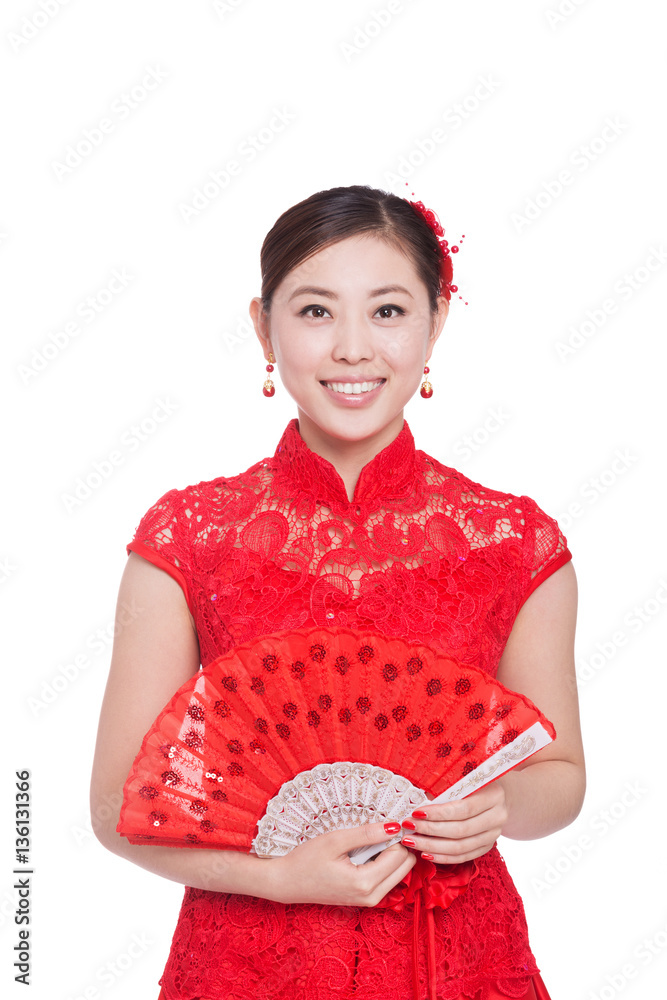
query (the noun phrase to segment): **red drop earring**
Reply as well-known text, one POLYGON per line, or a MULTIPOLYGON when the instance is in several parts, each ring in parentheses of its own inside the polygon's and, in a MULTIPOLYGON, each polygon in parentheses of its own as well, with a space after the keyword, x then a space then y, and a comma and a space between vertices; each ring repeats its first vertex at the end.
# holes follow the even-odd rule
POLYGON ((420 393, 423 398, 430 398, 433 394, 433 390, 432 386, 427 377, 430 371, 429 367, 425 365, 424 370, 424 375, 425 377, 420 389, 420 393))
POLYGON ((268 363, 266 366, 266 370, 269 374, 266 379, 263 386, 263 394, 268 397, 272 397, 275 393, 275 387, 273 382, 271 379, 270 374, 274 369, 274 365, 273 363, 275 360, 271 351, 268 356, 268 363))

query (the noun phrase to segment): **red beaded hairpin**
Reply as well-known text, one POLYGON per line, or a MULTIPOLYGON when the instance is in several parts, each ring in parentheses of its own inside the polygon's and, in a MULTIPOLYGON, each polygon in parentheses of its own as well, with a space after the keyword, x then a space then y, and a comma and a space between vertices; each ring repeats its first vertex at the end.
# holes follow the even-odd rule
MULTIPOLYGON (((449 242, 445 237, 445 232, 435 212, 426 208, 422 201, 413 201, 408 198, 404 199, 423 217, 436 236, 440 250, 441 258, 440 273, 441 279, 440 292, 449 302, 452 294, 458 292, 458 286, 452 283, 453 269, 451 254, 459 252, 459 245, 454 244, 450 246, 449 242)), ((459 298, 467 303, 460 294, 459 298)), ((415 197, 415 192, 410 193, 415 197)), ((466 236, 462 235, 461 240, 466 236)))

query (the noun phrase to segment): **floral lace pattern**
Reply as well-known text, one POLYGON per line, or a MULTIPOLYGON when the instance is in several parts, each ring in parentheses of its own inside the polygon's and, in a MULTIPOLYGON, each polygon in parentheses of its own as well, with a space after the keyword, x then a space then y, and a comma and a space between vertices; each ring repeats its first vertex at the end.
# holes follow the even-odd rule
MULTIPOLYGON (((423 641, 494 675, 520 605, 541 582, 571 557, 557 524, 530 499, 487 489, 416 449, 408 426, 362 470, 351 501, 334 466, 305 446, 294 419, 287 427, 273 457, 257 463, 241 475, 168 492, 145 514, 129 547, 172 575, 181 585, 197 627, 204 666, 237 645, 283 629, 322 626, 369 628, 413 642, 423 641)), ((195 997, 286 1000, 295 996, 398 1000, 410 995, 412 970, 412 914, 406 911, 275 904, 264 900, 187 888, 162 984, 168 1000, 191 1000, 195 997)), ((537 967, 530 951, 522 903, 496 848, 482 857, 466 892, 445 910, 435 910, 439 999, 525 996, 537 967)))

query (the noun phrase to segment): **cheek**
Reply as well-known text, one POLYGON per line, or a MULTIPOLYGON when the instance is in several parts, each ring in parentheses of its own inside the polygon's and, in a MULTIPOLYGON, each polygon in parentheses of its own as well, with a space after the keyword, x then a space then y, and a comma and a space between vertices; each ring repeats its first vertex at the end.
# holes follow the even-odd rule
POLYGON ((410 370, 414 368, 420 368, 423 363, 422 359, 426 352, 428 340, 428 333, 421 322, 416 322, 402 326, 385 337, 384 352, 396 366, 403 370, 410 370))

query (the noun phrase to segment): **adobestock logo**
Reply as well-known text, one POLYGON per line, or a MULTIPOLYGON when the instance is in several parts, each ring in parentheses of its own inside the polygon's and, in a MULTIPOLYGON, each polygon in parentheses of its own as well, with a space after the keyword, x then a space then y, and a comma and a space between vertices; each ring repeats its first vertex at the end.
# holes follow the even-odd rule
POLYGON ((285 130, 289 124, 296 120, 296 115, 284 108, 273 108, 272 115, 267 124, 254 133, 247 136, 237 147, 236 156, 228 160, 218 169, 209 171, 207 180, 194 189, 189 202, 182 202, 177 206, 182 219, 187 224, 196 218, 218 198, 230 185, 233 179, 241 174, 243 170, 274 142, 275 138, 285 130))
POLYGON ((581 176, 607 151, 628 128, 616 115, 614 118, 607 117, 600 133, 596 135, 570 153, 567 166, 563 168, 553 177, 542 182, 540 190, 525 202, 522 212, 511 213, 510 219, 517 234, 521 234, 543 215, 576 181, 581 176))
POLYGON ((490 73, 479 77, 475 86, 454 104, 447 107, 441 116, 442 125, 437 125, 425 136, 415 141, 413 147, 406 153, 400 156, 394 169, 385 171, 383 176, 385 185, 395 185, 409 177, 421 166, 464 125, 469 121, 490 97, 497 93, 501 85, 490 73))
MULTIPOLYGON (((397 15, 405 11, 405 3, 400 0, 389 0, 383 8, 372 10, 369 19, 362 24, 358 24, 354 29, 350 41, 339 42, 339 48, 345 60, 349 64, 356 57, 366 50, 369 46, 394 20, 397 15)), ((406 0, 408 6, 415 0, 406 0)))
POLYGON ((24 16, 19 27, 13 31, 9 32, 7 36, 10 45, 15 53, 20 51, 40 34, 43 30, 60 12, 62 8, 68 4, 71 0, 40 0, 38 7, 31 15, 24 16))
POLYGON ((222 18, 228 13, 232 13, 245 3, 245 0, 213 0, 212 5, 213 8, 220 18, 222 18))
POLYGON ((567 532, 574 522, 582 518, 588 509, 605 496, 628 471, 635 466, 640 459, 626 448, 617 448, 611 461, 604 469, 588 478, 579 488, 578 495, 581 499, 571 500, 563 511, 556 516, 559 525, 563 531, 567 532))
POLYGON ((118 123, 125 121, 167 78, 168 74, 158 67, 147 67, 141 80, 130 89, 122 92, 111 104, 108 115, 101 118, 95 125, 83 129, 81 136, 75 142, 68 145, 61 160, 52 160, 51 167, 59 182, 70 175, 104 143, 109 135, 115 132, 118 123))
POLYGON ((113 449, 105 456, 95 461, 89 471, 77 477, 71 491, 61 493, 61 499, 68 515, 77 510, 107 481, 114 475, 116 469, 124 465, 128 457, 136 453, 156 432, 163 423, 179 408, 179 404, 172 402, 169 398, 163 399, 157 397, 150 412, 140 420, 122 432, 117 447, 113 449))
POLYGON ((561 849, 557 857, 546 865, 540 877, 531 878, 531 886, 539 898, 555 886, 617 826, 637 804, 649 794, 649 790, 638 780, 626 782, 622 792, 607 806, 596 811, 589 820, 587 831, 583 833, 573 842, 561 849))
POLYGON ((38 691, 27 697, 27 704, 33 715, 37 717, 65 693, 93 663, 94 657, 111 650, 114 638, 121 633, 126 626, 137 619, 144 610, 133 601, 129 604, 122 604, 118 607, 115 618, 104 626, 96 628, 85 637, 82 649, 56 668, 49 678, 42 681, 38 691))
POLYGON ((567 362, 585 346, 606 324, 611 317, 618 313, 622 306, 635 296, 667 262, 667 250, 661 246, 650 248, 646 258, 630 272, 626 271, 613 285, 612 294, 592 308, 586 310, 584 319, 569 327, 567 339, 557 341, 554 346, 561 361, 567 362))
MULTIPOLYGON (((463 465, 485 446, 498 431, 508 423, 511 418, 510 413, 502 403, 488 408, 485 418, 477 425, 455 442, 452 448, 452 452, 455 457, 452 464, 458 467, 463 465)), ((451 464, 446 461, 444 464, 451 464)))
POLYGON ((545 14, 548 23, 553 29, 559 26, 563 23, 584 4, 588 0, 562 0, 557 6, 546 11, 545 14))
POLYGON ((28 385, 38 375, 47 369, 70 345, 83 331, 84 327, 88 326, 104 313, 108 308, 136 277, 124 267, 119 269, 114 269, 104 285, 93 293, 80 300, 74 309, 74 318, 65 323, 58 329, 48 334, 47 340, 38 347, 31 348, 30 358, 17 366, 17 370, 24 385, 28 385))
POLYGON ((662 614, 667 606, 667 578, 662 577, 650 596, 628 608, 621 619, 623 627, 616 628, 607 638, 595 643, 594 650, 585 656, 576 658, 576 677, 579 689, 599 675, 620 650, 626 646, 632 638, 644 630, 657 616, 662 614))

